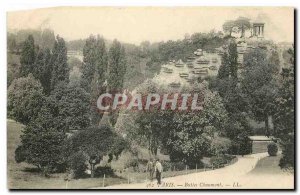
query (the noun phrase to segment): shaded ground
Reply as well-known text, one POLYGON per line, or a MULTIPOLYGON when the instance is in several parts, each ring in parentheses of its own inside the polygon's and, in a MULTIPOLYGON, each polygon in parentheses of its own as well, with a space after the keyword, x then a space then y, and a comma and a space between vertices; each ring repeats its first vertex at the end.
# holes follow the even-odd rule
POLYGON ((268 156, 258 161, 257 165, 255 167, 249 174, 290 174, 292 173, 285 170, 282 170, 279 166, 279 161, 283 155, 279 154, 276 156, 268 156))

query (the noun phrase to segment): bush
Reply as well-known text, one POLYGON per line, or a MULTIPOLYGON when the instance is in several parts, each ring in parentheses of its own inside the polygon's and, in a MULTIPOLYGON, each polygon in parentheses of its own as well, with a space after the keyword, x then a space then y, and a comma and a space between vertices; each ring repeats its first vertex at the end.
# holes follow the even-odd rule
POLYGON ((251 153, 252 144, 251 143, 248 137, 248 133, 246 132, 244 132, 240 134, 239 133, 238 137, 232 140, 232 144, 230 150, 230 154, 235 155, 246 155, 251 153))
POLYGON ((280 160, 279 166, 282 168, 294 168, 295 156, 294 150, 295 146, 294 138, 294 134, 290 135, 288 135, 283 138, 282 139, 280 143, 282 145, 280 145, 282 149, 282 157, 280 160))
POLYGON ((111 168, 111 167, 104 166, 104 167, 99 166, 99 168, 98 166, 95 170, 95 177, 103 177, 105 173, 106 178, 108 176, 114 176, 114 173, 112 169, 111 168))
POLYGON ((220 156, 215 156, 211 157, 210 162, 212 164, 215 166, 219 166, 225 164, 235 158, 235 156, 229 155, 218 155, 220 156))
POLYGON ((138 163, 138 159, 134 158, 132 160, 131 158, 128 162, 127 160, 125 167, 127 168, 132 167, 138 167, 139 161, 138 163))
POLYGON ((231 146, 231 142, 228 138, 218 137, 220 136, 216 137, 212 140, 210 151, 211 149, 211 154, 214 155, 219 156, 217 155, 222 155, 226 154, 229 150, 231 146))
POLYGON ((176 171, 185 170, 186 166, 186 164, 182 162, 168 162, 164 161, 162 165, 163 165, 163 169, 167 171, 168 170, 172 170, 172 172, 175 168, 176 171))
POLYGON ((16 150, 15 151, 15 161, 18 163, 24 162, 26 159, 26 151, 23 146, 18 146, 16 150))
POLYGON ((273 142, 271 143, 267 146, 268 152, 268 154, 271 156, 276 156, 278 151, 278 149, 277 145, 273 142))
POLYGON ((172 168, 173 170, 172 163, 168 161, 164 161, 160 164, 162 164, 164 171, 169 171, 170 170, 171 172, 172 168))
POLYGON ((87 170, 86 158, 83 153, 84 152, 79 151, 71 155, 68 160, 70 162, 68 163, 70 168, 73 172, 74 173, 74 177, 77 178, 82 177, 85 173, 86 168, 87 170))

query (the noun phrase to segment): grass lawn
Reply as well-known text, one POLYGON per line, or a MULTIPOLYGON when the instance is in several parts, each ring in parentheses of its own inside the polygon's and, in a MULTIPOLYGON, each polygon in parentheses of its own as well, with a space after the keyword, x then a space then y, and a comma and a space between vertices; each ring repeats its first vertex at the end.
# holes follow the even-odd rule
POLYGON ((249 174, 287 174, 292 173, 281 169, 279 166, 279 161, 282 156, 283 155, 279 154, 276 156, 268 156, 258 161, 257 165, 255 167, 249 174))

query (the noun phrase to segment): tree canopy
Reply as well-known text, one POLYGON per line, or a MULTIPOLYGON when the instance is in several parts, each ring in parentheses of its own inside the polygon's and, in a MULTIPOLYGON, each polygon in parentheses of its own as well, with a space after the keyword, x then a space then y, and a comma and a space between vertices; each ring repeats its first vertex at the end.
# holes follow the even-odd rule
POLYGON ((14 80, 8 89, 7 104, 8 116, 13 118, 17 121, 22 123, 26 125, 37 116, 44 102, 44 96, 43 89, 39 81, 35 79, 31 73, 26 77, 22 77, 14 80))

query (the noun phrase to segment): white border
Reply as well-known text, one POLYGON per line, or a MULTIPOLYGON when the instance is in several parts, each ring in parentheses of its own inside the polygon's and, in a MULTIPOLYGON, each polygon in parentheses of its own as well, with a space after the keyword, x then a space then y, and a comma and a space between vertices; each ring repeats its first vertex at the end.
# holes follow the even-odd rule
MULTIPOLYGON (((0 188, 1 194, 5 194, 12 193, 7 190, 7 185, 6 148, 6 77, 6 11, 23 10, 47 7, 68 6, 290 6, 299 9, 300 7, 300 1, 294 0, 274 0, 270 1, 254 0, 228 0, 224 1, 210 0, 203 1, 187 0, 121 0, 108 0, 104 1, 88 0, 16 0, 12 0, 6 1, 2 0, 0 3, 0 52, 0 80, 1 88, 0 99, 1 97, 0 106, 1 110, 0 114, 1 118, 0 124, 1 130, 0 142, 1 146, 0 155, 1 156, 0 163, 1 172, 0 179, 0 188)), ((167 193, 157 191, 152 193, 160 194, 167 193)), ((209 192, 199 191, 197 193, 205 194, 209 192)), ((263 194, 267 192, 254 192, 257 194, 263 194)), ((299 92, 299 83, 297 83, 297 92, 299 92)), ((299 68, 297 68, 297 77, 299 74, 299 68)), ((63 192, 54 192, 57 194, 63 194, 63 192)), ((87 192, 79 192, 79 194, 84 194, 87 192)), ((299 131, 298 133, 297 140, 299 140, 299 131)), ((297 49, 297 56, 299 56, 299 52, 297 49)), ((297 156, 299 159, 299 148, 297 156)), ((299 37, 299 31, 296 37, 299 37)), ((41 194, 46 192, 37 192, 41 194)), ((298 114, 297 119, 298 122, 299 116, 298 114)), ((118 192, 110 192, 114 194, 118 192)), ((99 192, 104 194, 104 191, 99 192)), ((298 26, 299 22, 296 20, 298 26)), ((123 191, 119 193, 125 193, 123 191)), ((186 191, 182 192, 186 194, 186 191)), ((267 193, 273 193, 272 191, 267 193)))

